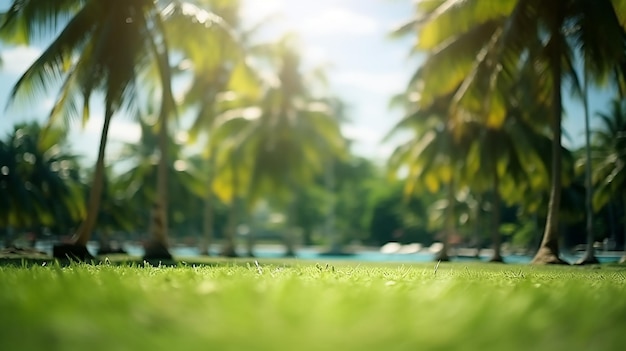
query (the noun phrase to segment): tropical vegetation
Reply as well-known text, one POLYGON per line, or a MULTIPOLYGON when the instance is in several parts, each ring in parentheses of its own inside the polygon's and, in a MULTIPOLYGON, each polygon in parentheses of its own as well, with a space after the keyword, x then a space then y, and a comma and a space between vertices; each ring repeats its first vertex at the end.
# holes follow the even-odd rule
MULTIPOLYGON (((597 83, 606 82, 606 76, 613 76, 619 86, 623 81, 622 65, 626 58, 623 21, 625 13, 621 2, 603 1, 595 2, 573 0, 547 3, 539 1, 501 1, 497 3, 476 1, 444 1, 420 2, 416 4, 416 15, 396 31, 396 35, 418 34, 412 53, 426 53, 426 58, 415 73, 404 96, 408 98, 406 104, 408 108, 422 114, 432 114, 433 106, 438 107, 439 133, 448 130, 447 139, 457 139, 446 142, 438 156, 419 152, 403 163, 422 171, 433 158, 443 165, 445 172, 429 176, 409 175, 433 185, 435 178, 448 182, 448 207, 452 207, 455 181, 452 176, 464 158, 451 146, 456 145, 460 150, 468 150, 462 143, 462 137, 469 125, 479 123, 487 130, 502 130, 511 116, 511 109, 526 113, 533 111, 531 106, 545 106, 546 113, 530 115, 536 118, 531 123, 541 126, 542 131, 552 140, 549 197, 544 235, 533 262, 538 263, 564 263, 560 256, 559 242, 562 189, 568 172, 563 173, 562 124, 563 106, 562 89, 567 81, 576 93, 581 91, 577 70, 577 56, 583 60, 586 74, 597 83), (524 89, 521 97, 516 99, 515 89, 527 88, 530 81, 535 87, 524 89), (541 120, 537 120, 537 116, 549 116, 541 120)), ((499 167, 506 168, 507 164, 501 163, 493 174, 492 192, 497 195, 499 191, 499 167)), ((514 168, 505 170, 510 174, 520 173, 514 168)), ((419 135, 419 141, 423 144, 429 139, 419 135)), ((492 142, 485 142, 483 146, 489 148, 492 142)), ((493 200, 498 204, 498 195, 493 200)))
POLYGON ((624 165, 624 87, 626 83, 626 6, 620 1, 571 0, 547 3, 539 0, 469 1, 444 0, 416 2, 414 15, 391 34, 416 39, 409 51, 421 59, 407 86, 392 100, 405 114, 388 135, 409 134, 382 166, 351 152, 351 142, 341 132, 350 119, 348 104, 331 90, 324 67, 312 67, 303 56, 301 38, 290 32, 273 41, 257 37, 272 20, 250 25, 240 18, 245 2, 217 0, 178 1, 122 0, 108 1, 82 0, 45 2, 14 0, 0 18, 0 37, 5 45, 46 43, 42 53, 22 75, 11 92, 12 105, 57 93, 45 123, 16 124, 12 133, 0 140, 0 226, 8 246, 24 232, 49 233, 60 243, 54 251, 57 257, 91 258, 87 244, 97 239, 102 246, 119 238, 143 244, 146 259, 171 259, 171 244, 195 245, 201 255, 254 256, 254 242, 279 239, 285 246, 285 255, 295 256, 298 244, 326 246, 328 253, 345 253, 345 244, 383 245, 388 242, 431 244, 442 242, 435 260, 449 260, 456 245, 473 246, 478 254, 484 246, 491 245, 490 261, 503 262, 503 251, 534 252, 534 263, 565 263, 562 249, 586 245, 583 263, 595 263, 595 244, 605 241, 607 248, 621 248, 626 240, 624 165), (581 100, 588 117, 587 91, 601 86, 616 92, 615 102, 605 111, 596 111, 586 153, 563 145, 564 91, 581 100), (89 170, 69 146, 68 132, 91 121, 101 122, 99 146, 94 168, 89 170), (108 139, 113 118, 124 115, 142 132, 138 140, 113 149, 108 139), (100 121, 93 112, 92 106, 103 107, 100 121))

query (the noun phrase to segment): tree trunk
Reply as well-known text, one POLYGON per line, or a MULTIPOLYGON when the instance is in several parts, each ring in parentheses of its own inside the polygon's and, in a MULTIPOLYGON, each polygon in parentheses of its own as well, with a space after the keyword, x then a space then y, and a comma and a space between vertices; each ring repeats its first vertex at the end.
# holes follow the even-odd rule
POLYGON ((297 207, 297 203, 298 199, 296 195, 294 195, 298 193, 294 190, 292 193, 292 198, 291 203, 288 207, 287 212, 287 227, 285 232, 283 235, 283 241, 285 246, 285 250, 284 257, 296 257, 295 248, 295 232, 296 228, 295 217, 295 210, 297 207))
POLYGON ((246 235, 245 240, 246 253, 247 257, 255 257, 254 249, 255 243, 255 237, 254 232, 250 230, 246 235))
POLYGON ((626 191, 622 196, 622 205, 624 212, 623 214, 622 212, 622 223, 624 226, 624 231, 622 234, 624 237, 624 252, 619 262, 622 263, 626 263, 626 191))
POLYGON ((497 165, 493 171, 493 180, 494 184, 493 197, 493 207, 491 227, 493 246, 493 256, 489 260, 489 262, 504 262, 504 261, 501 255, 501 242, 500 225, 501 200, 499 190, 499 177, 497 169, 497 165))
POLYGON ((234 155, 231 161, 232 173, 232 187, 231 206, 229 214, 227 227, 225 232, 223 245, 220 254, 221 256, 230 257, 237 257, 235 240, 239 217, 239 177, 237 163, 238 155, 234 155))
POLYGON ((106 146, 108 138, 108 134, 113 113, 112 107, 107 103, 101 135, 95 170, 90 191, 86 218, 80 225, 73 239, 71 244, 54 245, 53 250, 53 257, 62 259, 73 258, 84 260, 93 259, 93 257, 88 251, 86 247, 94 229, 98 217, 104 183, 104 177, 105 165, 104 160, 106 152, 106 146))
POLYGON ((562 160, 561 139, 562 135, 561 126, 562 111, 561 80, 562 66, 561 62, 562 52, 560 37, 561 23, 557 23, 555 27, 551 28, 550 51, 550 62, 553 86, 552 89, 552 116, 550 116, 550 124, 553 135, 552 144, 551 179, 551 186, 546 225, 542 241, 538 250, 531 263, 536 264, 568 264, 559 257, 559 229, 560 201, 562 189, 562 160))
POLYGON ((152 237, 151 241, 145 249, 144 259, 149 260, 163 259, 164 260, 171 260, 172 256, 168 249, 169 245, 167 240, 168 234, 168 193, 168 173, 169 169, 168 164, 168 125, 167 121, 168 111, 167 103, 163 101, 159 121, 160 127, 158 139, 158 145, 160 153, 159 162, 157 166, 157 199, 154 205, 152 213, 151 231, 152 237))
POLYGON ((442 244, 443 244, 442 248, 435 256, 435 261, 450 261, 449 250, 449 243, 450 235, 454 232, 455 214, 454 207, 455 201, 453 180, 448 185, 448 204, 446 209, 445 222, 445 228, 443 232, 442 244))
POLYGON ((290 170, 289 170, 285 176, 284 181, 291 190, 290 198, 287 202, 286 217, 286 228, 283 234, 283 242, 285 246, 285 250, 284 257, 296 257, 296 252, 295 248, 296 244, 296 237, 297 215, 298 202, 300 201, 301 196, 290 170))
POLYGON ((295 247, 295 228, 291 226, 290 226, 286 229, 286 233, 284 234, 284 238, 285 250, 284 257, 294 257, 296 256, 295 247))
POLYGON ((474 235, 475 249, 474 258, 479 259, 480 257, 480 253, 482 249, 482 233, 481 222, 480 218, 481 214, 481 210, 483 207, 483 195, 478 195, 476 199, 477 203, 474 209, 472 209, 472 213, 474 220, 473 237, 474 235))
POLYGON ((595 251, 594 247, 595 237, 593 230, 593 209, 592 201, 593 195, 591 161, 590 130, 588 100, 588 82, 587 69, 585 65, 584 72, 584 85, 583 98, 585 125, 585 151, 586 155, 585 174, 586 198, 585 197, 586 220, 586 235, 587 239, 585 255, 575 263, 578 265, 593 264, 598 264, 599 262, 595 255, 595 251))
POLYGON ((313 230, 312 226, 308 225, 303 228, 302 237, 302 241, 303 245, 308 247, 313 245, 313 230))
POLYGON ((615 200, 612 196, 611 198, 607 205, 608 209, 608 223, 610 235, 609 239, 610 238, 614 243, 617 239, 617 232, 615 214, 615 200))
POLYGON ((214 219, 213 194, 213 188, 214 171, 215 164, 212 153, 210 153, 208 163, 209 161, 209 173, 206 188, 206 194, 204 200, 203 232, 203 236, 201 242, 200 253, 203 255, 210 255, 210 247, 213 241, 214 219))
POLYGON ((329 239, 329 248, 327 252, 329 254, 333 254, 338 255, 345 254, 344 248, 336 229, 336 206, 335 183, 335 173, 333 159, 327 161, 327 164, 325 168, 324 180, 327 191, 330 193, 330 202, 328 207, 328 211, 326 215, 324 226, 327 238, 329 239))
POLYGON ((168 146, 169 142, 168 121, 170 113, 172 109, 173 98, 171 88, 171 77, 168 47, 164 37, 161 50, 154 49, 157 54, 158 65, 162 89, 161 103, 158 121, 160 127, 158 138, 158 146, 160 153, 159 162, 157 166, 157 199, 153 209, 151 226, 152 238, 145 250, 144 259, 160 259, 171 260, 172 256, 168 248, 168 175, 169 169, 168 146))
POLYGON ((203 233, 200 248, 200 254, 210 256, 211 254, 210 249, 213 239, 214 213, 212 200, 213 202, 212 194, 207 194, 204 200, 203 233))
POLYGON ((237 204, 238 200, 234 199, 232 200, 231 209, 229 214, 228 223, 224 235, 224 239, 222 247, 220 252, 220 256, 229 257, 237 257, 236 246, 235 241, 237 226, 238 219, 237 210, 237 204))

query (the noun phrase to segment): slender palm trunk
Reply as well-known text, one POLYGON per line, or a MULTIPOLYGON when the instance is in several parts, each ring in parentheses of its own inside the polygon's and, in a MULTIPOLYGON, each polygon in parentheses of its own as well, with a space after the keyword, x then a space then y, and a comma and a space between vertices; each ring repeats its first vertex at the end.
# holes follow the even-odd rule
POLYGON ((450 261, 449 250, 449 243, 450 235, 453 234, 455 225, 454 210, 454 205, 455 201, 453 180, 449 182, 448 189, 448 204, 446 209, 445 220, 446 223, 443 232, 442 244, 443 244, 442 248, 435 256, 435 261, 450 261))
POLYGON ((335 227, 335 219, 336 203, 335 188, 334 165, 332 160, 329 160, 325 169, 324 180, 327 189, 331 195, 330 198, 330 202, 326 216, 325 223, 325 228, 326 234, 329 239, 330 245, 329 252, 337 254, 344 252, 343 246, 337 234, 335 227))
POLYGON ((228 257, 237 257, 235 240, 238 220, 237 209, 237 199, 232 199, 231 209, 229 213, 228 222, 224 236, 224 241, 220 253, 221 256, 228 257))
POLYGON ((204 199, 203 232, 200 249, 200 254, 205 255, 211 255, 210 250, 211 245, 213 241, 214 212, 213 209, 213 198, 212 194, 207 194, 204 199))
POLYGON ((215 165, 213 154, 210 152, 208 161, 209 165, 208 177, 206 187, 206 192, 204 200, 203 230, 203 237, 201 242, 200 253, 203 255, 210 255, 210 247, 213 241, 214 219, 213 192, 214 169, 215 165))
POLYGON ((551 186, 546 224, 543 238, 538 251, 531 262, 534 264, 568 264, 559 258, 559 223, 560 201, 562 189, 562 160, 561 139, 562 135, 561 126, 562 109, 561 82, 562 67, 561 58, 562 49, 559 36, 561 24, 559 22, 555 27, 551 29, 552 38, 550 44, 550 61, 552 80, 553 85, 552 90, 552 112, 550 124, 553 136, 552 143, 551 186))
POLYGON ((239 191, 240 183, 238 171, 238 155, 234 155, 231 161, 232 173, 232 189, 231 204, 226 231, 224 237, 224 241, 220 255, 227 257, 237 257, 235 240, 238 222, 239 222, 239 204, 240 206, 239 191))
POLYGON ((61 259, 75 259, 83 261, 93 259, 93 257, 86 247, 94 229, 97 221, 104 184, 104 160, 109 129, 113 113, 112 107, 107 102, 104 119, 96 165, 89 196, 87 207, 87 215, 75 234, 71 244, 60 244, 53 246, 53 257, 61 259))
MULTIPOLYGON (((159 162, 157 166, 157 199, 153 209, 151 226, 152 236, 152 241, 146 249, 144 258, 149 259, 173 259, 168 249, 168 192, 168 172, 169 168, 168 145, 169 140, 168 123, 169 116, 172 109, 173 100, 171 86, 171 74, 170 70, 168 45, 164 36, 161 51, 157 48, 155 43, 151 41, 153 49, 157 56, 162 90, 160 111, 158 121, 160 128, 158 138, 158 146, 160 153, 159 162)), ((158 22, 161 27, 162 23, 158 22)))
POLYGON ((235 240, 237 228, 238 218, 238 198, 233 198, 232 201, 228 219, 228 223, 224 235, 224 241, 220 253, 221 256, 228 257, 237 257, 235 240))
MULTIPOLYGON (((168 210, 167 206, 168 202, 167 186, 168 182, 168 157, 167 148, 168 144, 167 107, 163 106, 159 117, 160 128, 158 138, 158 145, 160 153, 160 157, 157 167, 157 198, 152 211, 151 218, 152 216, 151 227, 152 239, 145 251, 144 259, 173 259, 168 249, 169 245, 167 240, 168 234, 168 217, 167 219, 168 210)), ((168 104, 163 101, 163 105, 168 104)))
POLYGON ((94 176, 90 191, 86 218, 80 225, 73 241, 76 246, 86 246, 95 227, 98 216, 101 200, 104 183, 104 175, 105 165, 104 160, 106 151, 106 147, 109 129, 113 113, 112 107, 107 106, 105 113, 104 121, 100 141, 94 176))
POLYGON ((499 177, 497 169, 497 165, 493 171, 493 179, 494 185, 493 200, 492 225, 491 229, 492 233, 493 249, 493 255, 489 261, 492 262, 504 262, 501 253, 501 236, 500 231, 501 203, 501 199, 499 191, 499 177))
POLYGON ((477 205, 472 211, 473 219, 474 217, 473 224, 473 239, 475 243, 475 249, 474 258, 480 258, 480 254, 482 247, 481 223, 480 218, 480 210, 482 207, 482 200, 480 196, 477 200, 477 205))
POLYGON ((310 225, 306 225, 303 229, 302 236, 302 242, 303 246, 312 246, 313 244, 313 229, 310 225))
POLYGON ((158 197, 155 214, 158 218, 154 222, 160 222, 162 226, 156 226, 153 228, 154 239, 165 247, 168 246, 167 240, 168 232, 168 219, 167 215, 168 211, 168 166, 169 162, 168 147, 168 143, 169 139, 168 132, 167 113, 161 113, 160 121, 161 127, 159 133, 158 143, 160 152, 160 158, 157 167, 157 191, 158 197))
POLYGON ((607 205, 608 213, 608 220, 609 232, 610 234, 609 239, 614 242, 617 238, 617 233, 615 214, 615 200, 612 196, 611 198, 607 205))
POLYGON ((591 161, 590 130, 588 100, 588 81, 587 70, 585 66, 584 73, 584 94, 583 98, 585 125, 585 152, 586 156, 585 171, 585 176, 586 196, 585 200, 586 216, 586 250, 585 255, 575 263, 579 265, 590 264, 597 264, 599 262, 595 255, 594 243, 595 239, 593 228, 593 209, 592 201, 593 195, 591 161))
MULTIPOLYGON (((245 242, 246 256, 249 257, 255 257, 254 249, 255 245, 255 238, 254 231, 250 230, 247 231, 245 238, 245 242)), ((247 210, 246 213, 247 215, 247 210)))
POLYGON ((623 208, 624 211, 622 221, 623 219, 623 234, 624 238, 623 249, 623 255, 620 260, 620 263, 626 263, 626 193, 624 193, 622 198, 623 208))
POLYGON ((292 179, 288 179, 287 181, 290 186, 291 190, 291 196, 286 213, 287 213, 287 227, 283 236, 283 239, 285 247, 285 257, 295 257, 296 253, 295 254, 296 220, 296 209, 298 206, 298 202, 300 198, 299 192, 296 188, 292 179))

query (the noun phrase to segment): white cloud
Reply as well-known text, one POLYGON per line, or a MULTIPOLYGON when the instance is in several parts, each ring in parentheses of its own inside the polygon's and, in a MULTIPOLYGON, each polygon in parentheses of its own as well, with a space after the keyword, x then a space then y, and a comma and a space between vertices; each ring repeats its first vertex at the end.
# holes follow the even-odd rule
POLYGON ((303 33, 316 36, 349 34, 350 35, 362 35, 375 33, 380 31, 380 26, 378 22, 372 18, 343 8, 332 8, 318 15, 310 18, 301 23, 298 27, 303 33))
POLYGON ((5 73, 16 75, 22 74, 40 55, 42 51, 36 47, 19 46, 17 47, 12 47, 7 49, 3 49, 1 53, 3 62, 1 70, 5 73))
POLYGON ((345 71, 335 75, 335 81, 340 84, 347 85, 357 88, 390 96, 397 93, 402 92, 405 88, 408 77, 404 74, 400 72, 373 73, 353 71, 345 71))

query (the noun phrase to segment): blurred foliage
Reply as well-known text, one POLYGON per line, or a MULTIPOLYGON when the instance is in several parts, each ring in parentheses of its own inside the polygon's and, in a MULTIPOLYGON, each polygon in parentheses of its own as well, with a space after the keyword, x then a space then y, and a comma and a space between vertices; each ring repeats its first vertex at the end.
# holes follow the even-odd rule
POLYGON ((83 197, 83 189, 79 175, 78 158, 70 149, 66 133, 56 128, 44 129, 35 122, 16 125, 12 133, 0 141, 0 226, 23 230, 33 230, 38 231, 43 227, 60 226, 67 229, 85 216, 83 197))
MULTIPOLYGON (((547 219, 551 157, 563 152, 560 214, 566 243, 578 244, 584 208, 584 185, 573 164, 584 165, 580 157, 564 148, 550 150, 556 133, 549 117, 562 102, 556 101, 555 86, 570 84, 574 97, 581 94, 576 72, 581 58, 587 61, 595 84, 613 80, 623 92, 623 28, 626 8, 617 2, 599 1, 596 7, 580 0, 570 0, 543 6, 540 1, 417 1, 414 15, 392 35, 416 38, 409 51, 426 55, 404 91, 393 100, 405 114, 388 136, 409 132, 413 136, 397 147, 384 167, 350 153, 350 143, 340 129, 351 117, 345 103, 330 91, 325 67, 309 67, 303 54, 301 39, 289 32, 275 42, 259 42, 257 36, 275 22, 244 23, 241 18, 243 2, 226 0, 164 1, 86 1, 39 2, 17 0, 0 19, 0 36, 6 44, 29 44, 63 28, 13 88, 12 98, 31 97, 60 87, 47 127, 22 123, 0 143, 0 226, 23 230, 45 227, 66 235, 85 215, 86 192, 95 188, 84 179, 97 173, 82 166, 70 151, 67 130, 75 119, 87 123, 91 93, 103 92, 106 122, 118 111, 130 111, 141 129, 139 142, 125 144, 106 170, 99 169, 104 183, 96 230, 104 232, 146 233, 149 227, 152 206, 160 196, 157 185, 158 164, 167 153, 168 223, 176 237, 218 236, 233 241, 240 225, 251 226, 251 232, 275 232, 279 235, 301 235, 305 245, 362 243, 380 245, 390 241, 427 244, 440 239, 436 233, 452 229, 467 243, 488 243, 501 233, 513 246, 528 247, 536 244, 538 228, 547 219), (164 143, 158 135, 170 127, 164 143), (590 20, 607 17, 602 26, 590 20), (551 76, 559 61, 559 76, 551 76), (174 82, 176 99, 169 90, 174 82), (605 40, 594 42, 601 32, 605 40)), ((600 217, 597 241, 626 230, 622 219, 626 201, 624 102, 617 98, 606 112, 596 115, 600 123, 593 136, 594 208, 600 217)))

